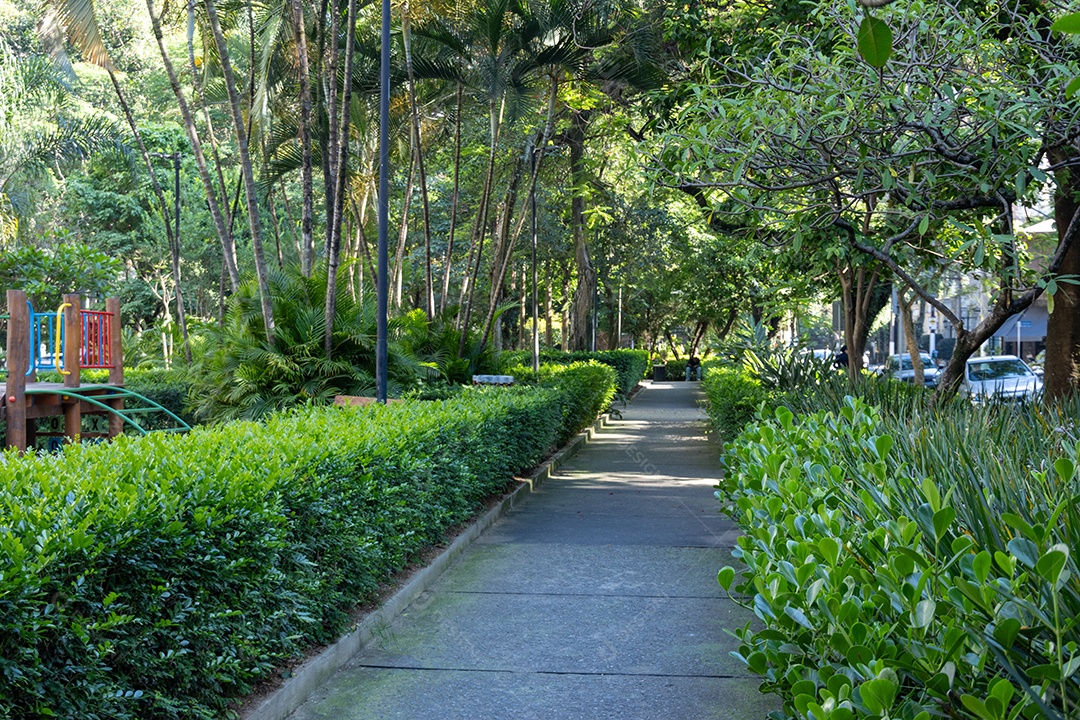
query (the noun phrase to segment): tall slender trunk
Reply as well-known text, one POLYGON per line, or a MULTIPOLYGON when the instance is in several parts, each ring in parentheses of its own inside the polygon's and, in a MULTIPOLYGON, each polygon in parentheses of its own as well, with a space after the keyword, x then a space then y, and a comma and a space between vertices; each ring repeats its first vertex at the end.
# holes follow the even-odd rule
MULTIPOLYGON (((340 112, 340 128, 337 136, 339 153, 336 164, 337 170, 334 219, 329 235, 331 239, 328 249, 328 272, 324 322, 324 350, 328 359, 331 355, 333 326, 336 313, 337 295, 337 276, 340 263, 340 254, 344 201, 348 171, 348 158, 352 77, 354 62, 353 52, 354 48, 356 0, 348 0, 345 54, 346 52, 343 96, 340 112)), ((332 117, 330 122, 337 122, 332 117)))
POLYGON ((493 191, 495 164, 503 111, 505 107, 505 99, 500 104, 493 96, 489 102, 490 141, 488 165, 476 223, 474 227, 475 264, 471 269, 467 267, 462 287, 462 308, 459 312, 461 333, 458 354, 463 356, 470 322, 476 282, 483 255, 483 246, 487 227, 490 198, 493 191))
POLYGON ((461 148, 461 115, 463 107, 463 83, 458 79, 455 126, 455 142, 453 180, 453 188, 450 212, 450 222, 444 264, 442 287, 442 294, 440 300, 439 311, 441 315, 446 309, 449 295, 453 258, 453 251, 458 211, 461 148))
POLYGON ((574 189, 571 208, 571 223, 574 247, 574 255, 578 273, 578 281, 573 303, 573 324, 568 343, 568 350, 587 350, 590 325, 589 319, 592 309, 597 277, 586 240, 585 210, 585 199, 580 189, 585 177, 584 166, 584 146, 586 130, 589 120, 588 111, 573 111, 571 125, 567 134, 570 151, 571 175, 574 189))
POLYGON ((419 178, 424 226, 424 241, 425 261, 424 265, 425 287, 425 312, 429 320, 434 318, 435 310, 431 258, 431 239, 429 201, 420 130, 419 113, 416 98, 415 79, 412 59, 410 4, 408 0, 404 0, 401 10, 401 28, 405 58, 407 81, 407 94, 410 107, 411 125, 411 139, 419 178))
MULTIPOLYGON (((150 176, 154 193, 158 201, 164 222, 170 250, 173 279, 176 290, 175 295, 176 307, 184 345, 186 361, 190 364, 192 359, 186 319, 184 300, 181 288, 179 226, 173 229, 168 205, 162 188, 158 180, 150 157, 132 112, 112 67, 107 61, 105 67, 113 86, 122 110, 139 148, 141 156, 150 176)), ((179 194, 179 186, 175 190, 179 194)))
MULTIPOLYGON (((481 343, 481 348, 486 342, 497 307, 498 290, 501 286, 514 249, 524 227, 527 214, 522 212, 512 235, 508 240, 505 238, 510 220, 510 215, 516 203, 516 191, 521 165, 514 176, 508 196, 503 227, 503 239, 502 256, 497 252, 493 261, 499 267, 493 275, 488 314, 486 318, 481 343)), ((545 125, 541 134, 538 149, 528 148, 527 155, 536 152, 537 156, 532 166, 528 192, 535 193, 538 176, 546 153, 547 145, 552 135, 554 116, 558 85, 558 76, 553 74, 549 92, 545 125)))
MULTIPOLYGON (((195 25, 195 7, 194 0, 188 0, 187 9, 188 16, 187 37, 188 60, 192 74, 192 82, 195 93, 195 97, 201 110, 206 128, 207 138, 210 147, 217 179, 223 202, 228 198, 227 186, 224 177, 218 145, 213 123, 206 103, 204 87, 200 78, 201 74, 195 60, 194 47, 195 25)), ((225 218, 232 232, 232 215, 227 204, 223 208, 226 214, 225 218)), ((204 44, 204 57, 207 55, 204 44)), ((236 262, 235 252, 232 261, 236 262)))
POLYGON ((554 279, 552 271, 552 267, 550 263, 545 263, 546 285, 545 312, 545 344, 547 348, 553 347, 553 293, 554 279))
POLYGON ((404 259, 408 234, 408 219, 414 185, 415 157, 411 162, 403 201, 402 217, 399 235, 399 240, 395 255, 395 263, 388 284, 393 291, 393 302, 395 308, 401 308, 404 268, 404 259))
POLYGON ((290 0, 294 30, 294 40, 296 47, 300 89, 300 117, 299 138, 301 157, 302 208, 300 253, 301 271, 305 277, 310 277, 313 269, 314 254, 313 229, 313 191, 311 141, 311 123, 312 103, 306 27, 304 19, 302 0, 290 0))
POLYGON ((267 191, 267 202, 272 221, 272 227, 274 235, 277 262, 279 270, 284 267, 281 239, 280 224, 273 192, 273 186, 267 191))
POLYGON ((182 91, 163 39, 162 28, 152 0, 146 0, 153 31, 171 87, 180 109, 184 125, 207 197, 208 207, 222 246, 224 258, 223 265, 233 291, 238 288, 240 280, 235 259, 235 247, 232 235, 227 226, 221 210, 192 114, 182 91))
POLYGON ((268 344, 274 345, 275 326, 272 303, 268 286, 268 272, 264 254, 261 219, 257 199, 257 193, 248 143, 248 135, 245 126, 227 45, 219 21, 214 0, 204 0, 211 28, 217 47, 229 98, 229 106, 238 143, 238 150, 245 192, 260 301, 268 344))

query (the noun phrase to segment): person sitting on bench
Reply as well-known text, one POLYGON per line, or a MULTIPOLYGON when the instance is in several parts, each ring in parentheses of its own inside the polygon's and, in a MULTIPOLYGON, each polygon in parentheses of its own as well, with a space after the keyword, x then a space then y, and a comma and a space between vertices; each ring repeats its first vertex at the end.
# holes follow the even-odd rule
POLYGON ((696 355, 692 355, 687 362, 686 371, 686 380, 689 381, 692 379, 701 380, 701 361, 696 355))

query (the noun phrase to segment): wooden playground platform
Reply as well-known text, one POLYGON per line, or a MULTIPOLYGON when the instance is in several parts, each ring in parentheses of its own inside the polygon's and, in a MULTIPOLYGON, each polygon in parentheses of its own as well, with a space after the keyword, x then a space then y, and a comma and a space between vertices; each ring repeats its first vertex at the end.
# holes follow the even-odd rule
POLYGON ((63 435, 70 443, 86 438, 112 438, 128 429, 144 435, 148 430, 139 418, 151 414, 165 414, 174 426, 164 429, 180 433, 191 429, 181 419, 160 405, 124 387, 120 321, 120 301, 114 298, 107 299, 105 311, 85 310, 80 295, 65 295, 62 304, 55 313, 35 313, 24 292, 8 290, 7 295, 7 377, 0 385, 0 419, 6 423, 6 444, 22 452, 36 444, 38 436, 37 420, 63 417, 63 435), (82 425, 83 415, 105 415, 108 429, 104 432, 83 432, 82 425), (81 384, 82 369, 108 370, 107 383, 81 384), (60 372, 64 382, 38 382, 37 371, 60 372))

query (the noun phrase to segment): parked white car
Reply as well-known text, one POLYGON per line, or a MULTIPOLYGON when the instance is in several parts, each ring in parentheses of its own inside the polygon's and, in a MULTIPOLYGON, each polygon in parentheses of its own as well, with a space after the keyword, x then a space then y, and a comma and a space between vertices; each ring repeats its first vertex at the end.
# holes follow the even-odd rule
MULTIPOLYGON (((893 355, 888 358, 882 371, 884 376, 910 383, 914 382, 915 374, 910 354, 905 353, 901 355, 893 355)), ((924 371, 924 385, 928 388, 936 388, 939 372, 928 353, 920 353, 924 371)))
POLYGON ((1023 360, 1013 355, 978 357, 968 359, 960 392, 977 401, 990 399, 1001 400, 1017 400, 1034 398, 1042 389, 1042 381, 1023 360))

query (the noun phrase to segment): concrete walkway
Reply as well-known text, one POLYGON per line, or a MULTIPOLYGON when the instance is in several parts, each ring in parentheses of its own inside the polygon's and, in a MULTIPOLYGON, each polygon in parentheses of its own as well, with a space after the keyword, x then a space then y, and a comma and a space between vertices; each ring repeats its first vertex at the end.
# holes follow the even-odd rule
POLYGON ((712 491, 718 477, 718 448, 706 439, 697 383, 649 383, 630 405, 528 500, 479 538, 439 580, 383 632, 380 640, 360 653, 292 716, 294 720, 588 719, 648 720, 761 719, 779 703, 757 692, 758 683, 730 653, 738 644, 725 630, 743 626, 751 616, 725 598, 716 581, 717 569, 731 562, 729 552, 738 531, 720 512, 712 491))

